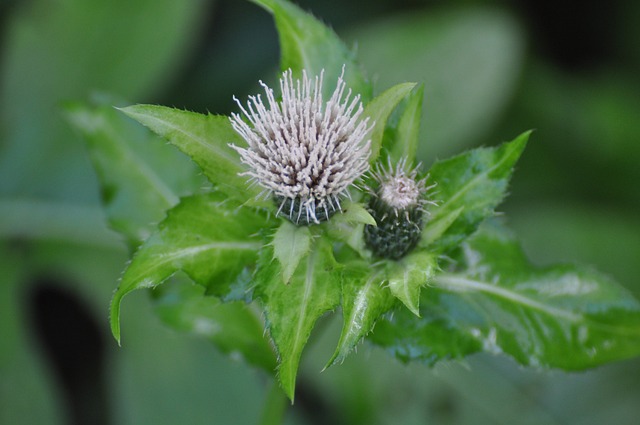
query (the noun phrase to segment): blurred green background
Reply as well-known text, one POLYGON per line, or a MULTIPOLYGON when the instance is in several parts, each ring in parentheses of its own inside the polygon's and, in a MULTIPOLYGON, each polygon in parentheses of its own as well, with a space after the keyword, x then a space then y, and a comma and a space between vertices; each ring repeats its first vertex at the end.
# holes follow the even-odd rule
MULTIPOLYGON (((119 349, 107 330, 107 305, 128 256, 123 242, 104 225, 97 180, 80 137, 65 119, 64 102, 89 99, 94 93, 107 93, 132 103, 156 103, 203 112, 228 113, 234 109, 233 96, 243 97, 258 90, 257 79, 275 79, 278 60, 277 35, 270 15, 249 2, 234 0, 4 0, 0 10, 0 424, 257 424, 269 383, 267 376, 220 354, 206 340, 166 329, 155 315, 148 295, 140 292, 125 301, 123 322, 124 346, 119 349)), ((630 0, 606 2, 370 0, 365 7, 358 1, 297 2, 327 23, 356 50, 378 91, 402 81, 425 82, 425 97, 420 158, 426 165, 471 147, 497 144, 533 127, 536 131, 516 171, 509 198, 502 208, 532 259, 540 265, 566 261, 592 264, 640 296, 640 166, 640 3, 630 0)), ((429 369, 417 364, 405 366, 366 344, 346 364, 318 373, 334 348, 339 325, 330 318, 303 360, 296 404, 286 418, 289 424, 635 424, 640 413, 640 360, 623 362, 580 374, 523 369, 507 358, 482 355, 429 369)))

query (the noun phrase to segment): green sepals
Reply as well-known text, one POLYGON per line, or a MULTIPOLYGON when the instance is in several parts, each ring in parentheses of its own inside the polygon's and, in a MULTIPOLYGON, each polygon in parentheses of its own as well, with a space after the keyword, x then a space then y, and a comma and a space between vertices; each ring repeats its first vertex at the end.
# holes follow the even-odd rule
POLYGON ((120 342, 120 328, 119 321, 121 299, 135 289, 156 287, 178 271, 183 271, 194 281, 207 289, 207 293, 225 298, 229 296, 237 279, 243 278, 243 270, 256 261, 258 251, 264 244, 258 233, 268 228, 268 222, 264 216, 247 207, 240 208, 238 203, 219 193, 211 193, 182 199, 178 205, 169 211, 167 217, 159 224, 158 229, 138 250, 123 275, 111 303, 111 327, 114 337, 120 342))
POLYGON ((309 227, 303 226, 296 226, 289 222, 282 222, 275 234, 272 242, 274 255, 274 258, 278 260, 281 266, 283 283, 288 284, 301 259, 307 255, 311 248, 311 242, 312 236, 309 227))
POLYGON ((420 317, 419 304, 421 288, 428 285, 432 282, 438 268, 436 257, 431 253, 424 251, 417 251, 410 254, 396 262, 388 262, 387 278, 390 291, 397 298, 413 313, 420 317))
POLYGON ((526 145, 530 132, 525 132, 512 141, 496 147, 475 149, 449 159, 436 162, 430 170, 430 180, 437 184, 435 200, 438 205, 430 208, 430 215, 425 226, 425 231, 430 239, 434 233, 442 235, 430 244, 430 249, 442 252, 457 247, 462 241, 474 232, 483 220, 494 215, 496 207, 506 195, 509 180, 515 165, 526 145))
POLYGON ((403 98, 412 91, 416 83, 400 83, 388 89, 376 97, 364 107, 363 117, 368 117, 374 125, 371 131, 371 152, 369 160, 371 164, 375 163, 379 156, 385 130, 389 117, 393 111, 403 98))
POLYGON ((371 85, 367 80, 355 60, 355 54, 345 46, 341 39, 329 28, 321 22, 295 5, 285 0, 251 0, 273 14, 279 37, 281 53, 281 67, 283 71, 291 68, 294 74, 294 78, 301 78, 303 69, 311 75, 319 75, 324 68, 324 78, 326 83, 333 82, 324 86, 325 94, 330 94, 335 87, 332 83, 337 81, 344 69, 344 79, 350 89, 355 93, 361 95, 362 101, 366 102, 371 98, 372 90, 371 85))
POLYGON ((181 331, 201 336, 212 342, 222 352, 236 358, 240 358, 250 364, 257 366, 271 374, 275 372, 276 364, 275 356, 264 333, 264 326, 257 313, 243 302, 237 301, 224 303, 216 297, 205 295, 205 288, 191 282, 181 281, 177 282, 172 280, 170 284, 161 286, 153 292, 154 300, 154 310, 163 322, 181 331))
POLYGON ((245 170, 236 151, 230 147, 230 143, 243 147, 247 143, 233 130, 228 116, 206 115, 162 106, 150 105, 135 105, 119 109, 124 113, 136 120, 170 142, 190 157, 202 170, 207 178, 215 185, 216 189, 233 199, 253 205, 259 205, 257 199, 261 189, 256 185, 248 185, 247 177, 238 175, 245 170))
POLYGON ((421 122, 423 100, 424 96, 424 84, 418 84, 407 97, 404 107, 397 124, 393 130, 393 138, 387 144, 383 144, 383 150, 388 151, 388 155, 392 163, 396 163, 404 158, 410 164, 414 163, 419 142, 420 120, 421 122))
POLYGON ((538 268, 531 265, 511 234, 495 223, 488 223, 464 243, 457 260, 458 270, 437 275, 429 290, 423 292, 420 310, 422 317, 409 319, 406 312, 398 309, 390 321, 380 323, 372 337, 375 342, 387 347, 404 358, 421 359, 431 363, 441 358, 460 357, 480 350, 495 354, 506 353, 524 365, 553 367, 568 370, 581 370, 613 361, 630 358, 640 354, 640 304, 624 289, 608 278, 588 268, 566 265, 538 268))
POLYGON ((363 230, 365 225, 376 226, 376 221, 361 203, 351 202, 343 206, 343 213, 335 216, 328 222, 327 232, 335 240, 345 243, 362 258, 368 258, 372 255, 366 250, 363 235, 363 230))
POLYGON ((336 308, 340 304, 341 269, 334 259, 331 244, 324 238, 320 238, 314 242, 308 254, 302 259, 292 275, 288 284, 284 283, 282 277, 283 272, 280 262, 274 259, 273 246, 268 246, 261 252, 255 277, 254 296, 261 300, 264 307, 268 330, 278 354, 278 378, 283 389, 292 402, 294 398, 296 376, 302 351, 317 320, 324 314, 336 308))
POLYGON ((387 205, 376 195, 372 195, 369 205, 369 210, 378 226, 364 225, 364 240, 367 248, 371 250, 375 256, 386 259, 397 260, 411 252, 419 242, 421 236, 423 212, 418 205, 401 210, 397 210, 387 205))
POLYGON ((354 348, 366 335, 370 333, 378 319, 395 305, 396 300, 386 284, 384 267, 373 268, 371 264, 365 261, 352 261, 344 266, 342 282, 342 303, 343 325, 338 345, 333 355, 327 364, 327 367, 343 361, 354 348))
POLYGON ((86 142, 90 158, 100 178, 102 200, 110 226, 124 237, 130 249, 134 249, 151 234, 157 223, 163 219, 166 210, 178 203, 180 197, 195 193, 207 185, 196 165, 177 150, 166 145, 165 141, 138 124, 132 122, 109 105, 104 105, 114 99, 106 98, 98 100, 101 106, 93 106, 77 103, 67 105, 66 110, 68 119, 81 133, 86 142))

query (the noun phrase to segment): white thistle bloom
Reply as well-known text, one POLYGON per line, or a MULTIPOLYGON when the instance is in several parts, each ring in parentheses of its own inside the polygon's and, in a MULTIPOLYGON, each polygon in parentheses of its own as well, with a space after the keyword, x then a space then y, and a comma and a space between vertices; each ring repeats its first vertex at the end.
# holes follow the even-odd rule
POLYGON ((341 197, 349 197, 348 188, 369 169, 370 140, 365 140, 371 128, 368 117, 360 120, 363 109, 359 94, 351 98, 351 89, 345 93, 346 85, 341 74, 337 82, 336 88, 328 101, 324 103, 322 92, 324 71, 314 78, 309 78, 305 70, 301 80, 292 78, 292 70, 286 70, 280 80, 282 100, 277 101, 271 88, 259 81, 265 91, 267 100, 265 105, 260 95, 250 96, 246 108, 234 97, 248 123, 239 114, 231 113, 232 128, 249 144, 247 148, 231 145, 241 156, 241 161, 250 168, 242 174, 249 176, 251 181, 263 187, 265 196, 273 195, 279 205, 278 214, 283 214, 295 224, 317 223, 328 219, 340 206, 341 197))

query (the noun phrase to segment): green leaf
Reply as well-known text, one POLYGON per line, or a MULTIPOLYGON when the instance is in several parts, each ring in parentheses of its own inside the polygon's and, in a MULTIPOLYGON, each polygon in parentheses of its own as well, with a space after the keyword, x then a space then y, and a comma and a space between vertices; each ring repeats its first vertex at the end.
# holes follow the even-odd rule
POLYGON ((281 51, 281 70, 292 68, 295 77, 300 78, 303 69, 312 75, 319 75, 321 70, 325 69, 325 94, 330 94, 335 87, 326 83, 337 81, 344 69, 344 79, 348 86, 353 92, 361 95, 361 99, 365 102, 371 98, 371 86, 356 63, 354 53, 348 49, 333 31, 309 14, 305 12, 295 5, 285 0, 251 0, 273 14, 276 26, 279 34, 281 51))
POLYGON ((369 335, 368 340, 386 349, 389 353, 403 362, 418 361, 430 366, 442 360, 463 358, 468 355, 481 351, 482 343, 468 332, 449 321, 441 305, 449 299, 431 287, 429 291, 423 291, 420 319, 404 307, 394 310, 392 314, 378 321, 374 332, 369 335))
POLYGON ((394 164, 404 158, 408 158, 408 164, 414 163, 419 142, 419 134, 424 94, 424 84, 419 84, 407 97, 407 102, 396 127, 392 145, 384 147, 389 151, 389 156, 394 164))
POLYGON ((365 224, 376 226, 375 220, 361 203, 350 202, 343 207, 343 213, 335 215, 328 223, 328 233, 334 239, 345 243, 363 258, 370 258, 370 253, 365 247, 363 233, 365 224))
POLYGON ((255 365, 270 373, 275 373, 276 359, 264 334, 263 324, 256 314, 243 302, 235 302, 223 303, 216 297, 204 295, 204 287, 187 282, 172 282, 172 284, 161 286, 158 291, 154 291, 154 310, 164 322, 181 331, 203 336, 212 342, 224 353, 230 355, 234 358, 241 358, 250 364, 255 365))
POLYGON ((205 184, 197 167, 176 149, 168 148, 163 140, 142 127, 133 123, 115 110, 112 106, 93 106, 77 103, 69 105, 66 109, 69 120, 84 136, 92 162, 100 178, 102 197, 110 226, 125 237, 130 247, 135 248, 150 235, 155 226, 164 216, 167 209, 177 204, 179 197, 198 192, 205 184))
POLYGON ((434 219, 430 219, 428 223, 423 230, 421 237, 420 246, 429 246, 437 240, 441 238, 442 236, 458 218, 464 209, 464 207, 462 206, 458 208, 445 213, 434 219))
MULTIPOLYGON (((115 396, 111 400, 119 418, 116 422, 135 424, 173 425, 177 424, 210 423, 213 415, 216 421, 226 424, 241 423, 254 423, 260 407, 251 402, 241 411, 228 411, 228 406, 233 405, 240 393, 249 400, 259 400, 263 395, 265 385, 256 378, 261 375, 269 379, 268 375, 233 361, 241 356, 226 356, 210 343, 201 336, 190 335, 174 330, 161 321, 152 298, 158 290, 171 289, 176 282, 172 278, 170 283, 126 300, 126 317, 122 324, 126 347, 113 354, 113 368, 108 380, 115 396)), ((98 322, 104 314, 100 306, 106 304, 123 260, 115 264, 104 285, 105 295, 96 300, 92 309, 98 322)), ((191 310, 192 306, 187 303, 183 307, 185 311, 191 310)), ((227 322, 224 326, 237 326, 227 322)), ((101 419, 90 423, 99 424, 101 419)), ((101 263, 93 258, 92 263, 101 263)), ((179 326, 176 321, 170 326, 179 326)))
POLYGON ((332 357, 326 367, 343 361, 354 348, 373 328, 380 316, 391 309, 395 303, 395 298, 386 286, 384 270, 379 269, 372 271, 372 267, 368 262, 357 261, 348 264, 345 268, 342 284, 342 297, 343 327, 338 345, 332 357))
POLYGON ((343 207, 343 213, 336 217, 334 220, 340 219, 348 223, 355 224, 361 223, 362 224, 368 224, 374 226, 378 225, 373 217, 362 204, 353 202, 351 202, 343 207))
POLYGON ((388 89, 379 95, 366 105, 363 114, 364 117, 369 117, 371 122, 375 123, 371 132, 371 154, 368 162, 373 164, 378 158, 382 144, 383 137, 389 116, 401 100, 415 87, 416 83, 400 83, 388 89))
POLYGON ((437 268, 437 262, 434 255, 425 251, 416 251, 403 258, 396 262, 390 262, 387 277, 390 290, 393 295, 401 301, 413 313, 417 316, 420 316, 419 309, 420 289, 425 286, 431 283, 437 268))
POLYGON ((239 155, 230 147, 230 143, 240 146, 246 145, 244 141, 233 129, 227 116, 207 115, 160 106, 152 105, 135 105, 120 109, 125 114, 141 123, 176 146, 191 158, 199 166, 210 181, 215 185, 217 189, 229 196, 242 202, 257 203, 256 199, 261 190, 256 186, 250 186, 246 177, 238 175, 246 170, 241 166, 239 155))
MULTIPOLYGON (((459 271, 438 275, 432 288, 424 293, 435 293, 437 301, 422 305, 421 312, 430 316, 427 320, 403 321, 402 326, 409 326, 408 334, 420 334, 419 328, 435 321, 445 329, 456 329, 451 335, 467 335, 455 352, 459 355, 468 354, 479 348, 488 352, 509 354, 523 365, 555 367, 570 370, 581 370, 613 361, 630 358, 640 354, 640 304, 624 289, 608 278, 588 268, 567 265, 539 268, 530 265, 519 246, 509 234, 495 224, 484 226, 463 245, 459 271), (477 345, 469 344, 468 338, 474 339, 477 345)), ((386 343, 403 353, 412 350, 415 358, 432 357, 435 346, 445 343, 433 335, 410 347, 405 345, 410 339, 402 331, 399 323, 390 330, 399 332, 398 338, 394 340, 389 334, 385 334, 386 343)))
POLYGON ((283 282, 288 284, 301 259, 307 255, 311 248, 311 234, 308 226, 297 226, 287 221, 283 221, 274 236, 272 244, 273 244, 274 256, 280 263, 282 270, 282 274, 283 282))
POLYGON ((319 238, 315 243, 308 255, 303 259, 292 276, 289 284, 284 284, 281 277, 282 271, 281 264, 273 259, 272 247, 268 246, 261 255, 256 276, 255 295, 260 298, 264 306, 269 332, 277 350, 279 363, 278 375, 282 388, 293 402, 296 376, 302 351, 318 318, 337 307, 340 301, 340 270, 332 255, 332 246, 323 238, 319 238))
POLYGON ((509 180, 516 162, 524 149, 531 132, 525 132, 512 141, 495 148, 479 148, 443 161, 436 162, 430 170, 431 181, 437 184, 435 199, 438 205, 431 208, 429 220, 425 226, 425 233, 429 235, 442 233, 441 229, 446 228, 440 238, 432 244, 432 248, 438 250, 446 250, 458 245, 468 236, 473 233, 484 219, 493 215, 495 208, 505 197, 509 180), (461 207, 463 211, 457 212, 461 207))
POLYGON ((249 208, 243 207, 219 194, 214 193, 185 198, 175 207, 169 211, 166 219, 160 223, 159 228, 138 250, 124 273, 111 303, 111 328, 114 336, 119 342, 120 336, 119 320, 121 299, 135 289, 155 287, 178 271, 183 271, 193 280, 206 288, 208 293, 223 297, 228 297, 235 281, 241 276, 241 272, 254 263, 263 244, 257 234, 268 225, 266 219, 249 208))

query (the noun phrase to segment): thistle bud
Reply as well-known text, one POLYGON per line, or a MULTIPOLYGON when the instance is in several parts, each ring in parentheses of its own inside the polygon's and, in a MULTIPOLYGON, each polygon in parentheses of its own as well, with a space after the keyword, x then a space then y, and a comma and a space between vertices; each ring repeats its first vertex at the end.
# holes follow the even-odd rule
POLYGON ((364 236, 366 245, 376 256, 394 260, 400 259, 415 248, 420 239, 423 225, 423 218, 426 212, 425 205, 435 203, 424 198, 425 194, 436 185, 426 186, 427 178, 417 179, 418 166, 407 171, 406 159, 402 159, 395 167, 389 162, 387 169, 380 167, 372 173, 377 186, 369 189, 371 197, 368 205, 368 209, 378 226, 366 225, 364 229, 364 236))

